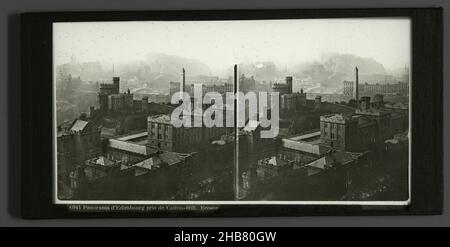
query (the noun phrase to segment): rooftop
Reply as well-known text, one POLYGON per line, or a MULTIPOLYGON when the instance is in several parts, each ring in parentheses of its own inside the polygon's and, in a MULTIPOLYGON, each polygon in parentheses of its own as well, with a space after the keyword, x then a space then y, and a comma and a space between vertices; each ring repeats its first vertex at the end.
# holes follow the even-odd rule
POLYGON ((320 117, 320 121, 332 122, 337 123, 345 123, 347 121, 352 120, 352 118, 348 116, 341 114, 331 114, 327 115, 324 115, 320 117))
POLYGON ((262 164, 268 165, 276 167, 281 167, 286 165, 290 163, 286 160, 284 160, 276 156, 271 156, 273 157, 262 159, 264 160, 260 160, 259 163, 262 164))
MULTIPOLYGON (((147 146, 146 147, 147 141, 146 137, 144 140, 136 139, 137 141, 129 140, 121 140, 121 138, 117 139, 109 139, 109 147, 112 148, 119 150, 137 154, 143 155, 145 156, 150 155, 156 152, 156 149, 151 148, 147 146)), ((122 138, 127 138, 127 136, 123 137, 122 138)))
POLYGON ((100 84, 101 88, 117 88, 117 85, 116 84, 108 83, 102 83, 100 84))
POLYGON ((106 168, 120 165, 120 161, 113 160, 108 158, 104 156, 100 156, 87 160, 86 164, 93 165, 98 167, 102 167, 106 168))
POLYGON ((147 138, 148 134, 147 130, 142 132, 136 133, 135 134, 131 134, 119 137, 120 138, 115 138, 115 139, 123 141, 133 141, 137 139, 146 138, 147 138))
POLYGON ((75 131, 76 132, 81 131, 87 126, 89 122, 87 121, 82 120, 78 119, 79 120, 76 120, 73 124, 70 129, 71 131, 75 131))
POLYGON ((299 135, 287 138, 287 139, 295 141, 305 141, 313 139, 311 138, 315 138, 319 137, 320 139, 320 131, 315 131, 315 132, 299 135))
POLYGON ((188 154, 184 154, 173 152, 164 152, 160 154, 159 153, 159 157, 170 166, 181 162, 188 156, 190 155, 188 154))
POLYGON ((135 170, 135 176, 138 176, 146 174, 151 171, 154 170, 161 168, 161 165, 166 164, 169 166, 177 164, 183 162, 186 157, 190 156, 190 154, 186 154, 171 152, 164 152, 155 155, 144 160, 132 166, 132 167, 137 168, 141 168, 135 170))
POLYGON ((320 145, 320 138, 316 138, 318 139, 315 139, 311 142, 300 141, 296 141, 288 139, 282 139, 282 144, 284 148, 286 148, 294 150, 321 156, 327 153, 331 150, 331 148, 324 146, 320 145))
POLYGON ((376 123, 376 121, 365 116, 359 116, 357 117, 358 119, 358 127, 364 127, 372 125, 375 125, 376 123))
POLYGON ((136 167, 143 168, 148 170, 152 170, 158 168, 159 168, 159 166, 162 162, 160 158, 156 156, 155 156, 147 159, 134 165, 136 167))
POLYGON ((171 119, 169 115, 162 114, 162 115, 149 116, 148 119, 148 121, 160 123, 164 123, 167 124, 171 123, 171 119))
POLYGON ((355 160, 363 154, 359 153, 354 153, 339 151, 333 151, 325 156, 318 159, 306 165, 308 166, 324 170, 331 168, 337 165, 346 165, 355 160))
POLYGON ((372 108, 368 108, 370 109, 357 109, 356 112, 357 114, 372 115, 377 116, 381 115, 385 115, 390 114, 390 112, 382 109, 372 108))

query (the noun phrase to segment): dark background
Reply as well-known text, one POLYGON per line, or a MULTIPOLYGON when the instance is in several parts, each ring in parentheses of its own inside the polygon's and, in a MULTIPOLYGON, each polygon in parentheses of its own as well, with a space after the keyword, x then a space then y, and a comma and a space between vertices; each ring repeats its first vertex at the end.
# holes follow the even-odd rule
MULTIPOLYGON (((0 226, 152 226, 262 226, 409 226, 450 226, 449 190, 445 190, 444 209, 444 214, 440 216, 419 216, 345 217, 308 217, 236 218, 226 218, 214 219, 210 218, 194 219, 100 219, 56 220, 23 220, 17 217, 18 211, 18 206, 17 202, 20 197, 20 182, 17 178, 20 174, 20 155, 17 150, 20 145, 20 138, 14 130, 20 127, 11 123, 17 123, 20 118, 20 104, 9 105, 11 97, 20 97, 20 73, 19 69, 20 59, 20 21, 19 14, 25 12, 76 11, 143 10, 191 10, 222 9, 278 9, 301 8, 364 8, 375 7, 379 8, 410 7, 444 7, 444 126, 448 119, 448 100, 445 95, 450 94, 449 89, 446 85, 446 72, 450 56, 447 50, 446 42, 448 34, 447 17, 447 8, 450 4, 444 1, 416 0, 405 1, 397 0, 379 0, 375 1, 347 0, 336 1, 316 0, 312 2, 303 2, 291 0, 231 0, 227 1, 219 0, 215 1, 209 0, 159 0, 155 1, 143 0, 124 1, 110 0, 74 0, 70 1, 56 0, 13 0, 0 2, 0 14, 3 21, 0 30, 1 63, 0 70, 0 199, 0 226)), ((444 131, 444 151, 448 143, 449 132, 447 127, 444 131)), ((445 175, 444 188, 448 188, 449 175, 445 168, 445 175)), ((444 154, 444 168, 449 161, 448 154, 444 154)))

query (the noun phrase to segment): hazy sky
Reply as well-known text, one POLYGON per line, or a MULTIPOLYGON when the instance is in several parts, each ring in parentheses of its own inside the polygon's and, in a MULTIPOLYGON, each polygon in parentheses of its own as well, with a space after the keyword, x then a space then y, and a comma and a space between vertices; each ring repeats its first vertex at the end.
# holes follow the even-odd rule
POLYGON ((402 67, 410 64, 410 23, 409 19, 398 18, 394 19, 378 18, 361 18, 357 19, 330 19, 239 21, 184 21, 108 22, 54 23, 54 48, 55 64, 68 63, 73 53, 79 61, 105 61, 118 64, 122 62, 144 59, 147 53, 154 52, 180 56, 199 60, 209 66, 213 72, 228 68, 233 64, 242 62, 273 61, 279 65, 287 65, 302 61, 311 61, 319 59, 320 55, 325 52, 349 53, 364 57, 371 57, 387 67, 402 67))

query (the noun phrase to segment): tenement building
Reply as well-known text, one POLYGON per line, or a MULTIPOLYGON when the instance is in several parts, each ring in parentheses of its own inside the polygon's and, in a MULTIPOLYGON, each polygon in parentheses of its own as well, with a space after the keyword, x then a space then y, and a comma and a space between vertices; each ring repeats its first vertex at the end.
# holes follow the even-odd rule
MULTIPOLYGON (((372 103, 370 101, 370 97, 366 96, 361 98, 360 107, 355 111, 356 115, 365 116, 376 122, 378 136, 381 140, 385 140, 394 134, 393 129, 391 129, 391 125, 396 125, 398 120, 398 118, 392 118, 392 111, 386 110, 380 107, 372 107, 372 103)), ((380 105, 377 102, 375 106, 380 105)), ((398 129, 395 130, 398 132, 398 129)))
POLYGON ((66 175, 78 165, 82 164, 86 160, 92 158, 100 154, 102 146, 101 143, 101 129, 93 123, 95 122, 84 119, 77 119, 71 123, 70 127, 59 127, 57 134, 57 161, 59 178, 67 179, 66 175))
POLYGON ((391 137, 395 134, 402 132, 408 129, 408 115, 400 111, 380 107, 379 99, 373 103, 370 102, 370 97, 363 96, 354 114, 333 114, 321 116, 320 121, 320 130, 322 143, 333 148, 348 151, 362 151, 367 150, 391 137))
POLYGON ((341 150, 355 150, 358 146, 358 119, 351 116, 347 116, 342 114, 331 114, 331 115, 320 116, 320 132, 321 140, 324 145, 341 150))
POLYGON ((171 122, 169 115, 148 116, 148 145, 155 148, 167 151, 182 152, 194 151, 197 146, 207 144, 214 140, 218 139, 222 135, 226 133, 227 129, 224 127, 215 127, 209 128, 204 126, 200 127, 174 127, 171 122))

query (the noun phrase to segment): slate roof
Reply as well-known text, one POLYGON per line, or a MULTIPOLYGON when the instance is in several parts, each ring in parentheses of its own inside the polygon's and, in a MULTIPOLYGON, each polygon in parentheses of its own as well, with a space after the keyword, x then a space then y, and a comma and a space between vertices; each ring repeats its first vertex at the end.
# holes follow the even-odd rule
POLYGON ((316 168, 323 170, 330 168, 337 165, 345 165, 355 160, 360 156, 363 154, 338 151, 334 151, 329 154, 314 161, 306 165, 308 166, 316 168))
POLYGON ((157 168, 156 166, 160 165, 162 163, 161 159, 155 156, 156 157, 151 157, 145 160, 134 165, 134 166, 150 170, 157 168))
POLYGON ((86 126, 87 126, 89 122, 87 121, 82 120, 78 119, 73 123, 73 124, 70 129, 71 131, 80 132, 78 131, 83 131, 86 126))
POLYGON ((283 147, 286 148, 304 152, 313 154, 318 155, 323 155, 327 153, 331 150, 331 148, 315 143, 306 142, 287 139, 282 139, 283 147))

